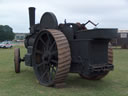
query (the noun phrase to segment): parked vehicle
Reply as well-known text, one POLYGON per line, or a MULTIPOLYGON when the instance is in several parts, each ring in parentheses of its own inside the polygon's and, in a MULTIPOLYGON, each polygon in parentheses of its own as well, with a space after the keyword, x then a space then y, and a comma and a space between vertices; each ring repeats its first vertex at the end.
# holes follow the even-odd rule
POLYGON ((4 41, 0 44, 0 48, 12 48, 13 47, 11 43, 11 41, 4 41))

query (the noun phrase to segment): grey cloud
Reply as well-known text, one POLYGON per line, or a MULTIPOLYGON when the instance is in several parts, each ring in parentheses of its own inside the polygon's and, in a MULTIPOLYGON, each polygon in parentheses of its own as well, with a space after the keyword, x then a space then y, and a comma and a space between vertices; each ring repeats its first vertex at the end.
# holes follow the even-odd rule
POLYGON ((117 27, 121 29, 126 29, 128 25, 127 21, 128 13, 128 6, 127 8, 128 3, 127 0, 60 0, 18 0, 0 0, 0 24, 6 24, 12 26, 14 30, 14 32, 28 32, 29 23, 28 20, 28 7, 32 6, 36 7, 36 21, 37 23, 40 22, 40 19, 43 13, 47 11, 50 11, 55 13, 59 22, 63 22, 65 18, 69 22, 78 22, 78 21, 82 23, 87 21, 89 19, 95 22, 99 22, 100 23, 99 27, 117 27))

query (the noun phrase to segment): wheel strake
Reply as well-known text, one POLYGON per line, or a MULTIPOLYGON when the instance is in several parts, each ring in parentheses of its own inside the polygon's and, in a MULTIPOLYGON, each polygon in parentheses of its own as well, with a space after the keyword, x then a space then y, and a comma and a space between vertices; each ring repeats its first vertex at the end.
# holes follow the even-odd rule
POLYGON ((108 62, 109 64, 113 64, 113 51, 111 43, 109 43, 108 50, 108 62))
POLYGON ((40 84, 42 84, 46 86, 52 86, 54 85, 58 87, 62 87, 61 86, 64 82, 66 78, 70 68, 71 59, 70 48, 67 40, 63 33, 58 30, 52 29, 48 29, 50 30, 45 30, 41 31, 37 37, 37 40, 35 41, 33 53, 33 64, 36 75, 38 80, 39 80, 40 84))

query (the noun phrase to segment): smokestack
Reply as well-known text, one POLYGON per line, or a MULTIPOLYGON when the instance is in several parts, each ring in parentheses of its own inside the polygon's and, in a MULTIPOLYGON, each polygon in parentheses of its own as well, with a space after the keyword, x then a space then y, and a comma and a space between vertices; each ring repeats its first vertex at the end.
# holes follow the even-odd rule
POLYGON ((33 7, 29 7, 29 18, 30 28, 35 25, 35 8, 33 7))

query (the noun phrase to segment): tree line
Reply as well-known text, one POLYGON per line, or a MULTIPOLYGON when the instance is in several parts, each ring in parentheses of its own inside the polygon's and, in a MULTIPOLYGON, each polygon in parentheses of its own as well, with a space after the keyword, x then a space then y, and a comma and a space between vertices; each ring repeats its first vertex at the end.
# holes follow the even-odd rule
POLYGON ((13 30, 10 26, 6 25, 0 25, 0 41, 9 40, 13 40, 15 35, 13 32, 13 30))

